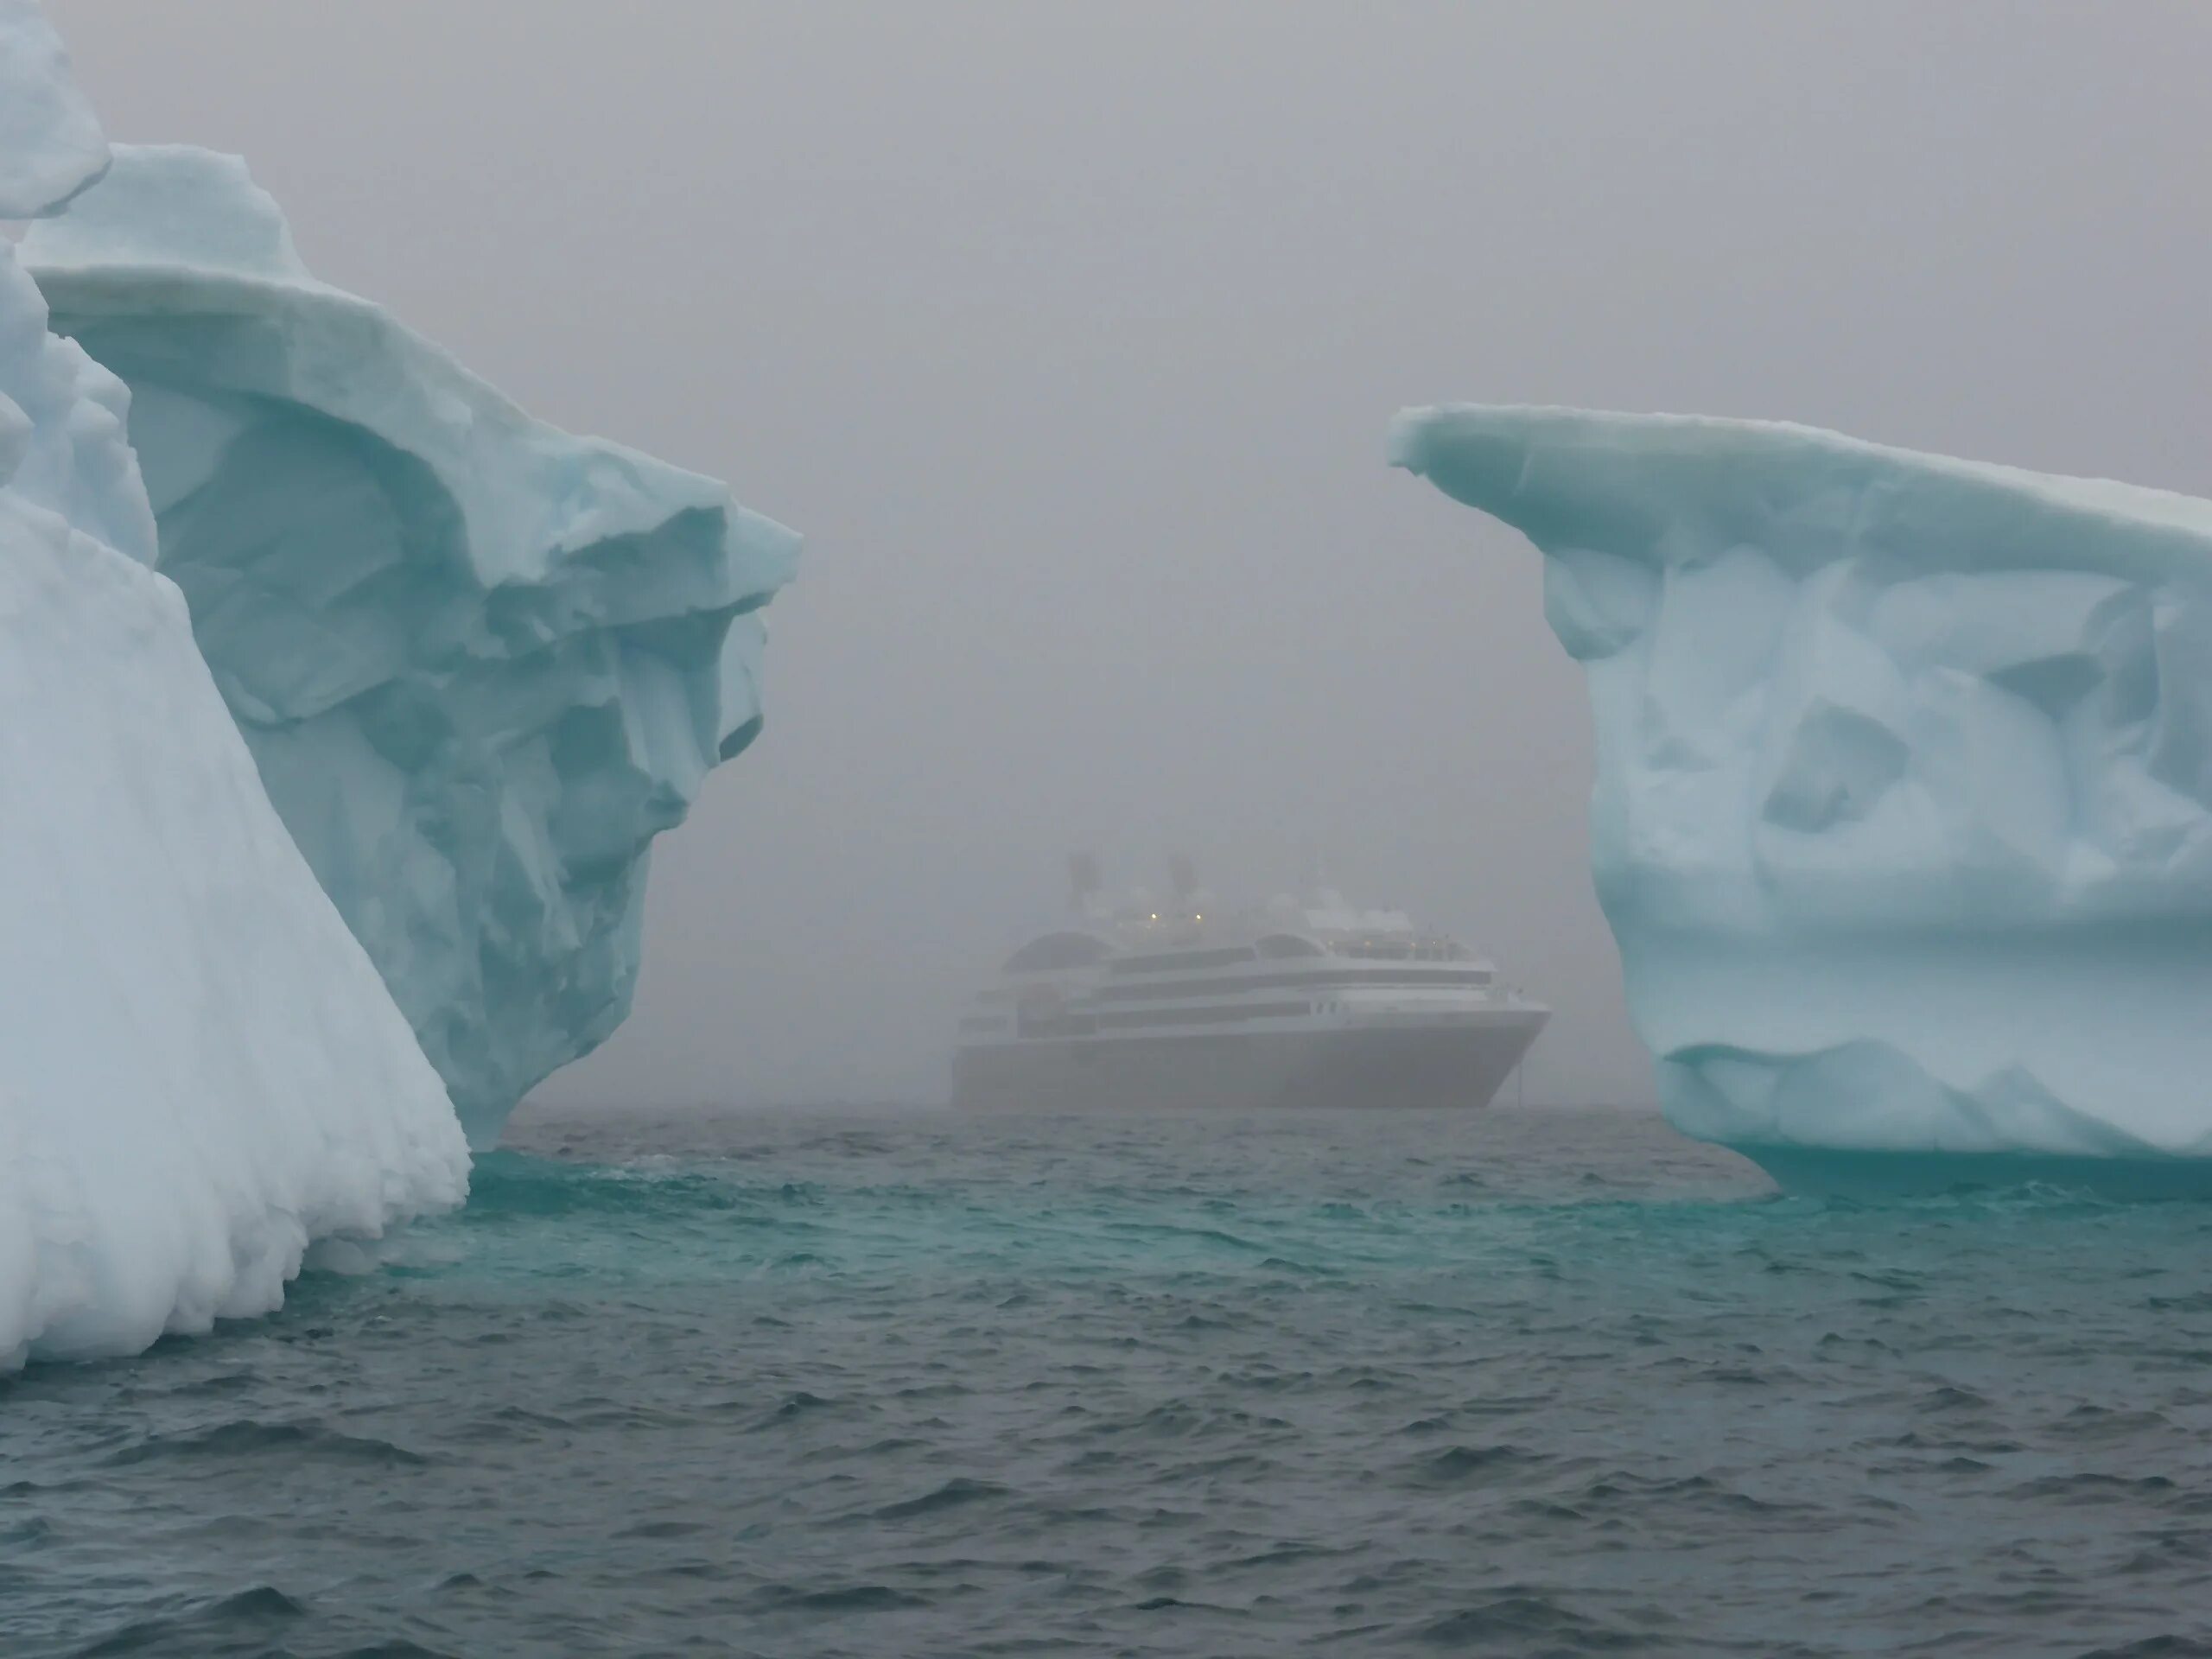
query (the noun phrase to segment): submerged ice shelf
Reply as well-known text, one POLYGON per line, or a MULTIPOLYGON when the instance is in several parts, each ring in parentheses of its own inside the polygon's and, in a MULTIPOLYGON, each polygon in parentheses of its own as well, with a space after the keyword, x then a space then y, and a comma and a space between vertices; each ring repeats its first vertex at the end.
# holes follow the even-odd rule
MULTIPOLYGON (((0 242, 0 1370, 29 1357, 136 1352, 162 1334, 274 1307, 312 1239, 332 1233, 373 1235, 397 1219, 461 1198, 468 1153, 446 1094, 368 958, 317 883, 276 815, 199 651, 178 588, 154 570, 155 522, 125 432, 125 388, 75 345, 50 333, 39 290, 0 242)), ((109 157, 51 33, 31 6, 0 0, 0 216, 48 212, 99 176, 109 157)))
POLYGON ((798 542, 786 530, 737 505, 724 486, 602 442, 574 438, 537 422, 373 304, 316 281, 299 260, 280 212, 236 159, 183 147, 119 148, 109 175, 21 247, 63 331, 130 386, 130 429, 158 522, 158 568, 185 592, 199 643, 284 822, 409 1017, 474 1141, 486 1145, 526 1089, 602 1040, 627 1014, 638 968, 648 842, 683 818, 709 768, 741 752, 760 728, 760 608, 791 574, 798 542))
POLYGON ((1546 620, 1586 672, 1597 735, 1592 859, 1599 895, 1620 949, 1631 1017, 1656 1058, 1662 1105, 1679 1128, 1747 1153, 1792 1185, 1879 1188, 2046 1175, 2126 1190, 2212 1190, 2212 502, 2145 488, 1955 461, 1772 423, 1459 405, 1405 412, 1392 432, 1393 461, 1523 532, 1544 555, 1546 620))

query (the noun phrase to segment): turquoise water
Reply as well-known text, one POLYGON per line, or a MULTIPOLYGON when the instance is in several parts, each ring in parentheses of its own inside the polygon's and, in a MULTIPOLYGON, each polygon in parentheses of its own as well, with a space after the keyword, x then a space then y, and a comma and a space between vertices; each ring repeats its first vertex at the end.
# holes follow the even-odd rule
POLYGON ((278 1315, 113 1364, 39 1368, 0 1386, 0 1650, 7 1654, 1265 1655, 1408 1651, 1516 1655, 2212 1655, 2212 1208, 2101 1204, 2054 1191, 1870 1205, 1783 1198, 1750 1166, 1636 1116, 1501 1111, 1482 1116, 982 1118, 931 1113, 530 1122, 480 1168, 471 1207, 371 1253, 333 1252, 278 1315))

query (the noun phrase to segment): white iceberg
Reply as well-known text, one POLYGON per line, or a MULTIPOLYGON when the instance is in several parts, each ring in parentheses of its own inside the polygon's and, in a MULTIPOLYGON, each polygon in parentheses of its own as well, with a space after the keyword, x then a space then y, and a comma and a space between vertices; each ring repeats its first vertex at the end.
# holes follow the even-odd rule
POLYGON ((70 75, 66 52, 33 0, 0 0, 0 219, 25 219, 53 212, 104 173, 109 162, 108 148, 95 116, 70 75))
POLYGON ((1598 893, 1621 950, 1632 1020, 1656 1058, 1662 1105, 1679 1128, 1745 1152, 1791 1185, 1888 1189, 2044 1176, 2128 1192, 2212 1190, 2212 503, 2171 493, 1923 455, 1792 425, 1530 408, 1462 406, 1406 411, 1393 430, 1393 460, 1522 531, 1544 553, 1546 619, 1586 671, 1598 740, 1592 853, 1598 893))
POLYGON ((798 538, 734 502, 726 486, 605 442, 574 438, 537 422, 373 304, 315 281, 298 259, 279 210, 236 159, 184 147, 118 148, 111 173, 25 238, 22 251, 65 332, 131 387, 130 429, 159 523, 158 568, 184 590, 200 645, 292 836, 379 969, 480 1146, 529 1086, 604 1039, 627 1013, 638 969, 648 842, 683 818, 709 768, 740 752, 760 729, 760 608, 791 573, 798 538))
MULTIPOLYGON (((27 1358, 131 1353, 161 1336, 273 1308, 313 1238, 365 1235, 466 1195, 467 1149, 445 1091, 371 963, 292 843, 196 647, 179 590, 153 569, 155 523, 124 430, 128 396, 116 378, 49 330, 38 289, 0 243, 0 1368, 27 1358)), ((51 208, 99 174, 107 160, 50 33, 32 9, 0 0, 0 211, 17 216, 51 208)))

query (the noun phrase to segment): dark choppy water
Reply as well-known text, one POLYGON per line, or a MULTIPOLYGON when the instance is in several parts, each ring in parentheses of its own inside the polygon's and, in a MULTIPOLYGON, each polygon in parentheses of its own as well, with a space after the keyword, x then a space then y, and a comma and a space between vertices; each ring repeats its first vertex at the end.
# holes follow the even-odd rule
POLYGON ((1501 1112, 1484 1116, 982 1119, 934 1114, 532 1124, 480 1168, 473 1205, 346 1271, 309 1274, 283 1316, 97 1368, 41 1368, 0 1387, 0 1652, 43 1654, 1282 1655, 1300 1651, 1540 1655, 2212 1655, 2212 1208, 2103 1205, 2049 1193, 1863 1207, 1777 1199, 1751 1169, 1637 1117, 1501 1112))

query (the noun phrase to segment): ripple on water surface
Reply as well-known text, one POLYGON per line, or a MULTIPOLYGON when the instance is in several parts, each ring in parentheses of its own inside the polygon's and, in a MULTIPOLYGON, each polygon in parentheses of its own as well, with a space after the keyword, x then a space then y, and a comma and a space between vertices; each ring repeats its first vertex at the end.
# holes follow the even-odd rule
POLYGON ((281 1315, 102 1366, 37 1368, 0 1388, 0 1651, 42 1654, 1278 1655, 1296 1649, 1522 1655, 2212 1655, 2212 1207, 2106 1205, 2050 1192, 1866 1206, 1779 1199, 1750 1167, 1631 1116, 1499 1112, 1478 1116, 971 1118, 936 1112, 530 1122, 480 1169, 469 1210, 369 1252, 329 1251, 281 1315))

